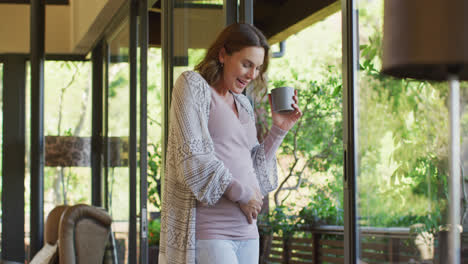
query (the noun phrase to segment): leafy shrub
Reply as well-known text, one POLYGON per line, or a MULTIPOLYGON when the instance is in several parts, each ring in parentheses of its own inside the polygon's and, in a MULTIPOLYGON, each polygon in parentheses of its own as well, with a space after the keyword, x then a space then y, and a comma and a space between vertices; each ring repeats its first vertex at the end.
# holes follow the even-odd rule
POLYGON ((289 237, 293 235, 293 233, 297 228, 296 224, 298 219, 297 216, 292 213, 292 208, 285 206, 278 206, 271 210, 268 215, 259 215, 259 224, 261 225, 260 232, 263 234, 267 234, 269 235, 274 234, 278 234, 284 237, 289 237))
POLYGON ((160 209, 161 197, 161 175, 160 175, 162 163, 162 152, 160 144, 156 144, 150 143, 148 146, 148 172, 147 170, 148 178, 148 200, 155 208, 160 209))
POLYGON ((343 225, 343 210, 341 205, 340 205, 325 193, 323 190, 319 189, 316 194, 311 196, 311 200, 308 205, 302 208, 299 213, 299 223, 309 225, 321 225, 325 224, 330 225, 343 225))
POLYGON ((150 220, 148 224, 148 234, 149 232, 148 242, 149 246, 159 246, 160 237, 160 233, 161 225, 160 219, 152 219, 154 220, 150 220))

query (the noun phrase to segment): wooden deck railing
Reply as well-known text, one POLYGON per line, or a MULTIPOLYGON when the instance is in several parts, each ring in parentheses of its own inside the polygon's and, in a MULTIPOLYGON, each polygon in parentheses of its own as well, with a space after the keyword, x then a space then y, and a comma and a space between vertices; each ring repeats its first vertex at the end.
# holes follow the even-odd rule
MULTIPOLYGON (((447 232, 440 233, 434 237, 429 234, 419 234, 414 232, 410 232, 410 228, 378 228, 362 227, 360 230, 360 251, 359 256, 362 263, 427 263, 442 264, 443 256, 439 252, 446 252, 447 242, 447 232)), ((261 263, 315 264, 316 263, 344 263, 344 233, 343 226, 318 226, 310 228, 306 227, 296 231, 291 238, 284 238, 278 235, 268 236, 262 236, 261 247, 261 263)), ((462 233, 462 263, 468 263, 468 233, 462 233)))

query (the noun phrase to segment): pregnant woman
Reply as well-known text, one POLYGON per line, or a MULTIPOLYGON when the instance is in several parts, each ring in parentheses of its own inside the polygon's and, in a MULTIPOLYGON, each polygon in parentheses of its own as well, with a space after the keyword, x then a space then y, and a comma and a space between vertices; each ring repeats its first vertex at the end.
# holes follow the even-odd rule
POLYGON ((302 115, 297 105, 297 92, 294 96, 293 112, 285 113, 272 113, 273 124, 263 143, 258 143, 253 109, 249 101, 242 93, 252 81, 258 89, 266 89, 264 74, 267 70, 269 58, 269 47, 263 34, 251 24, 232 24, 223 30, 208 50, 205 57, 195 70, 182 73, 177 80, 173 89, 163 191, 161 237, 159 263, 236 264, 257 264, 259 256, 259 237, 256 220, 262 204, 262 198, 277 187, 276 159, 275 154, 285 135, 302 115))

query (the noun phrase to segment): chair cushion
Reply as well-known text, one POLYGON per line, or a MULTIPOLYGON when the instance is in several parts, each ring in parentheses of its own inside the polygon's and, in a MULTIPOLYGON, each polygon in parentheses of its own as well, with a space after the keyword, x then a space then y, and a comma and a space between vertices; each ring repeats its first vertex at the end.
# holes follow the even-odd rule
POLYGON ((56 263, 57 253, 57 243, 53 245, 46 243, 45 244, 41 250, 37 253, 31 261, 30 264, 51 264, 56 263))

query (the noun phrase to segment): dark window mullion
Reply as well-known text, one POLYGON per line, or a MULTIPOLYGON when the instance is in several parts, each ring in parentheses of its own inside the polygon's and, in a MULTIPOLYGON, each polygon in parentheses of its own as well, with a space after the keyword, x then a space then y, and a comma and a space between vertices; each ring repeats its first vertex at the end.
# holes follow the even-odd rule
POLYGON ((24 210, 18 210, 18 208, 24 208, 25 201, 24 196, 25 191, 24 180, 26 165, 24 161, 26 144, 25 131, 25 102, 26 80, 26 57, 21 55, 10 55, 6 57, 3 67, 3 125, 2 174, 2 217, 1 244, 2 260, 21 263, 25 261, 24 240, 24 229, 25 217, 24 210))
POLYGON ((139 22, 140 52, 140 145, 139 152, 140 150, 140 264, 148 264, 148 253, 147 204, 147 73, 148 33, 148 5, 147 0, 140 0, 139 16, 140 18, 139 22))
POLYGON ((100 207, 102 206, 102 150, 103 120, 102 122, 103 114, 103 109, 102 105, 103 101, 103 46, 102 41, 93 49, 92 56, 92 119, 91 164, 91 173, 92 205, 100 207))
POLYGON ((108 137, 109 125, 109 73, 110 57, 111 57, 109 45, 106 40, 103 48, 104 52, 103 60, 102 62, 104 66, 104 76, 103 107, 103 138, 104 142, 101 147, 103 148, 104 172, 103 171, 104 191, 104 203, 106 211, 110 211, 109 204, 109 184, 108 180, 109 170, 109 141, 108 137))
POLYGON ((344 0, 342 3, 342 29, 343 91, 343 128, 344 156, 344 179, 343 183, 344 193, 344 222, 345 264, 352 264, 357 263, 359 245, 358 238, 356 207, 357 187, 356 181, 357 173, 357 135, 356 131, 357 127, 357 106, 355 105, 357 96, 357 79, 356 77, 358 69, 358 53, 357 12, 355 8, 356 0, 344 0))
POLYGON ((31 212, 30 219, 30 256, 34 256, 42 247, 43 243, 44 215, 43 209, 44 195, 44 119, 44 73, 45 43, 45 5, 43 0, 31 0, 30 24, 31 76, 31 139, 30 162, 31 191, 30 200, 30 208, 31 212))
MULTIPOLYGON (((163 35, 162 40, 162 74, 163 78, 162 83, 162 128, 162 164, 165 164, 168 133, 169 111, 170 107, 173 82, 173 23, 174 25, 173 16, 173 0, 162 0, 162 16, 161 31, 163 35)), ((163 165, 161 176, 164 177, 164 167, 163 165)))
POLYGON ((130 264, 136 264, 137 262, 136 250, 137 242, 137 226, 136 222, 137 214, 137 203, 136 205, 137 188, 136 184, 137 180, 137 57, 138 35, 137 15, 138 13, 138 4, 137 0, 131 0, 130 7, 130 35, 129 52, 130 74, 129 81, 130 79, 130 97, 129 95, 130 103, 130 111, 129 152, 129 172, 130 182, 129 191, 130 195, 129 199, 130 203, 129 239, 129 253, 128 258, 130 264))

